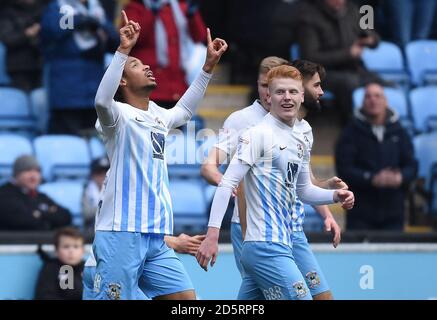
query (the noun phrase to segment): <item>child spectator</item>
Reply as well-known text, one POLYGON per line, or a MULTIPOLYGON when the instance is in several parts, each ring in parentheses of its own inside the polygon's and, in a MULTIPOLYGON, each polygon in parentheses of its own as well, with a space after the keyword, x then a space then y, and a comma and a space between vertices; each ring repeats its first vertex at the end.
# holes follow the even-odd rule
POLYGON ((83 259, 84 255, 84 239, 81 233, 76 228, 66 227, 57 231, 55 237, 55 244, 56 258, 50 258, 44 253, 40 253, 44 263, 38 278, 35 295, 35 300, 81 300, 83 291, 82 276, 84 265, 83 259), (63 272, 62 266, 71 266, 73 270, 71 283, 68 283, 68 273, 63 272), (68 288, 63 288, 64 283, 68 288))

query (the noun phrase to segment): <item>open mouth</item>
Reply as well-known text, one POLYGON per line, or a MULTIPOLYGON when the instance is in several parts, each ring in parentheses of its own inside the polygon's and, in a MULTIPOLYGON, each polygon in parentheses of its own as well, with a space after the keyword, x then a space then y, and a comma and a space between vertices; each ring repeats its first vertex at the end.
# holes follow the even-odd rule
POLYGON ((146 72, 145 75, 147 78, 153 81, 154 81, 156 80, 154 76, 153 77, 153 72, 149 70, 149 71, 146 72))
POLYGON ((292 109, 294 106, 295 105, 289 104, 282 104, 281 107, 285 109, 292 109))

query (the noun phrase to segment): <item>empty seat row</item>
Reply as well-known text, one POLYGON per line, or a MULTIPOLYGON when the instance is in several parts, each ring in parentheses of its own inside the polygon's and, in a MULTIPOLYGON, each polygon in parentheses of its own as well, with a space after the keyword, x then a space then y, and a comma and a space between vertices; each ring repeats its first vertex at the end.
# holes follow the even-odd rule
POLYGON ((71 177, 83 180, 88 177, 91 160, 105 155, 105 151, 99 139, 97 138, 92 138, 88 141, 82 138, 76 136, 62 135, 50 135, 40 136, 31 141, 23 136, 15 134, 0 134, 0 176, 3 180, 11 177, 13 163, 18 156, 28 154, 34 154, 41 164, 43 178, 47 181, 71 177))

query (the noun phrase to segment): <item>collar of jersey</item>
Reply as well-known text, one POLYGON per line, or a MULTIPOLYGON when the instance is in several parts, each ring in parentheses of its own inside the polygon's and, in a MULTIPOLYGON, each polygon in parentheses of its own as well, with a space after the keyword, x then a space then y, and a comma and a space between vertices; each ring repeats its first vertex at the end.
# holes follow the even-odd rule
POLYGON ((284 123, 275 117, 270 113, 268 113, 265 117, 268 122, 273 124, 278 127, 284 130, 291 131, 293 131, 293 126, 290 126, 284 123))

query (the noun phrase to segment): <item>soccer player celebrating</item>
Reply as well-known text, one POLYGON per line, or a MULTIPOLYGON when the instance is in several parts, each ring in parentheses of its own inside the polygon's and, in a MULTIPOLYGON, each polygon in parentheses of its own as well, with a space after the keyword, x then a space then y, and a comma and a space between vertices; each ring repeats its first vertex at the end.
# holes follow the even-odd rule
MULTIPOLYGON (((232 158, 236 150, 239 135, 249 128, 261 122, 264 117, 269 111, 270 107, 267 100, 268 91, 267 74, 272 68, 282 65, 287 65, 288 61, 279 57, 274 56, 270 56, 263 59, 260 63, 257 82, 257 86, 259 98, 254 101, 251 105, 240 110, 233 112, 225 121, 216 144, 211 150, 206 161, 202 166, 201 171, 202 176, 211 184, 218 185, 222 178, 222 174, 218 169, 221 164, 232 158)), ((243 184, 240 184, 235 200, 235 204, 231 221, 231 240, 236 263, 238 269, 242 274, 242 269, 240 261, 243 236, 242 228, 245 229, 245 221, 240 222, 239 208, 245 212, 244 189, 243 184)), ((245 214, 242 214, 240 218, 245 219, 245 214)))
MULTIPOLYGON (((232 158, 237 148, 238 136, 251 127, 261 122, 270 109, 267 99, 268 94, 267 73, 274 67, 288 64, 287 60, 272 56, 263 59, 260 64, 258 78, 258 89, 259 99, 255 100, 252 105, 232 113, 225 121, 217 143, 211 150, 207 160, 202 166, 201 175, 211 184, 218 185, 222 179, 222 175, 218 168, 228 157, 232 158)), ((293 252, 296 263, 304 276, 312 295, 316 299, 328 299, 333 298, 322 272, 310 248, 302 228, 305 214, 302 202, 298 200, 295 203, 291 222, 294 237, 293 252)), ((292 63, 302 73, 305 99, 299 110, 298 119, 294 127, 302 132, 309 152, 312 148, 313 138, 311 126, 303 119, 308 111, 320 109, 320 98, 324 95, 321 86, 321 81, 325 75, 325 70, 321 65, 307 61, 299 60, 292 63)), ((231 240, 237 268, 242 275, 242 267, 240 262, 245 224, 245 211, 246 205, 243 184, 240 184, 231 222, 231 240)), ((333 231, 333 244, 335 248, 340 241, 340 228, 326 205, 314 207, 324 220, 326 231, 333 231)), ((347 185, 336 176, 324 181, 317 180, 310 171, 312 183, 322 188, 329 189, 347 189, 347 185)))
POLYGON ((126 13, 122 11, 123 26, 120 30, 120 45, 102 80, 97 92, 95 102, 98 117, 96 127, 104 142, 111 164, 105 192, 96 217, 96 231, 93 248, 97 263, 94 285, 94 299, 136 299, 139 287, 147 297, 161 299, 196 299, 192 284, 182 264, 173 251, 164 243, 164 235, 172 233, 173 223, 171 201, 168 186, 168 176, 164 153, 165 139, 170 129, 180 126, 187 122, 195 112, 204 94, 214 68, 227 48, 226 42, 218 38, 212 40, 209 29, 207 31, 207 54, 203 69, 175 107, 169 110, 161 108, 148 98, 158 82, 149 67, 136 58, 128 56, 138 38, 140 31, 139 24, 127 18, 126 13), (113 100, 117 92, 125 103, 113 100))
POLYGON ((239 139, 237 150, 215 194, 212 206, 207 237, 202 243, 196 256, 200 265, 206 270, 209 263, 213 266, 217 257, 219 231, 232 191, 245 176, 244 182, 247 204, 247 229, 241 255, 241 261, 243 268, 243 282, 240 289, 239 299, 311 299, 307 286, 294 260, 292 252, 292 237, 291 222, 292 212, 297 195, 304 202, 316 205, 340 202, 344 208, 352 208, 354 201, 353 193, 347 190, 326 190, 315 186, 311 183, 309 171, 309 155, 303 134, 298 130, 293 129, 304 94, 302 84, 302 76, 296 68, 289 66, 281 66, 271 69, 267 75, 269 94, 270 113, 265 116, 261 123, 247 130, 239 139))

